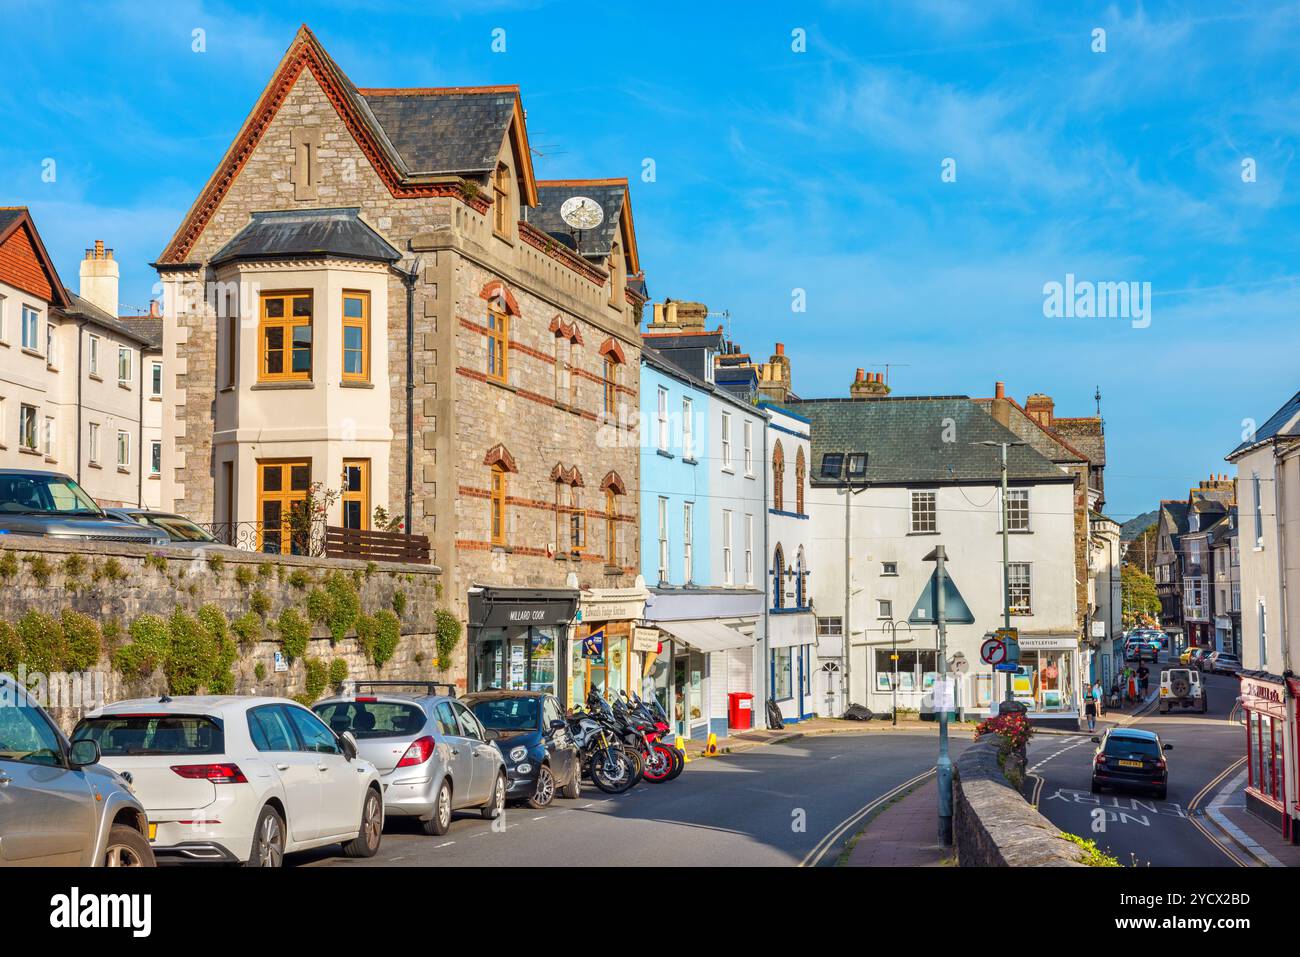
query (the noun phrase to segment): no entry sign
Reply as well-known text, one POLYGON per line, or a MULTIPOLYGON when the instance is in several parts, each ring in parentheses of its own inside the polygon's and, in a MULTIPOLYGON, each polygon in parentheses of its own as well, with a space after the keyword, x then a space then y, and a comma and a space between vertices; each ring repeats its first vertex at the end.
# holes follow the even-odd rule
POLYGON ((1006 662, 1007 652, 1005 643, 1001 639, 990 637, 983 642, 980 653, 982 662, 995 666, 1006 662))

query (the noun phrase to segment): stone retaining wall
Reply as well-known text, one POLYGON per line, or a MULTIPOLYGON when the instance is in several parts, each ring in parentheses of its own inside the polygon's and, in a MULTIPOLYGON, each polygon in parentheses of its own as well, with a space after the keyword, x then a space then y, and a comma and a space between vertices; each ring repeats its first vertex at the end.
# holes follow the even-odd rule
MULTIPOLYGON (((445 672, 437 669, 436 612, 442 604, 438 567, 223 551, 199 554, 187 549, 108 543, 62 543, 47 539, 4 536, 0 547, 0 670, 23 676, 34 693, 41 693, 29 674, 40 670, 21 660, 28 652, 5 654, 4 639, 27 613, 35 611, 58 619, 66 610, 90 616, 105 631, 102 655, 91 669, 91 682, 106 702, 167 692, 169 682, 161 667, 144 676, 126 676, 113 665, 113 650, 131 642, 128 631, 132 622, 147 614, 169 619, 177 608, 195 616, 204 605, 215 605, 230 622, 251 611, 262 620, 260 640, 242 642, 230 670, 235 694, 302 695, 307 687, 307 660, 328 666, 337 658, 345 661, 348 679, 415 678, 453 682, 464 688, 465 675, 463 643, 450 655, 455 664, 445 672), (327 575, 335 572, 343 576, 358 600, 360 614, 371 616, 384 611, 396 614, 401 635, 390 659, 379 668, 357 641, 354 626, 339 641, 332 641, 327 622, 313 620, 307 608, 312 590, 323 589, 327 575), (275 627, 285 609, 294 609, 311 625, 307 649, 283 671, 276 672, 275 653, 284 649, 275 627)), ((84 691, 75 702, 54 694, 42 699, 57 722, 68 729, 86 711, 84 691)))
MULTIPOLYGON (((954 786, 954 838, 960 866, 987 867, 1086 866, 1079 862, 1079 849, 1059 837, 1060 830, 1028 804, 1008 778, 999 761, 999 736, 985 735, 956 761, 954 786)), ((1007 763, 1018 761, 1013 753, 1007 763)))

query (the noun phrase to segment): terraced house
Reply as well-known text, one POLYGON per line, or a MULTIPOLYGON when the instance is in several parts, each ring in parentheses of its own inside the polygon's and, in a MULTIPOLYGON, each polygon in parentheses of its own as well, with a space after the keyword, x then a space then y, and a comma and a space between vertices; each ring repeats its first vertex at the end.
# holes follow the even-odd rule
POLYGON ((165 384, 164 443, 175 452, 163 480, 163 505, 215 523, 267 550, 297 548, 287 517, 309 494, 328 505, 328 523, 367 529, 380 507, 432 541, 432 559, 443 568, 446 598, 468 628, 469 656, 456 664, 457 679, 481 686, 571 688, 570 673, 588 663, 568 654, 575 617, 621 627, 640 615, 636 419, 640 314, 645 295, 626 180, 538 181, 534 174, 522 101, 517 87, 366 89, 356 87, 304 26, 157 263, 166 292, 164 359, 176 369, 165 384), (581 232, 570 226, 560 209, 571 198, 586 211, 581 232))

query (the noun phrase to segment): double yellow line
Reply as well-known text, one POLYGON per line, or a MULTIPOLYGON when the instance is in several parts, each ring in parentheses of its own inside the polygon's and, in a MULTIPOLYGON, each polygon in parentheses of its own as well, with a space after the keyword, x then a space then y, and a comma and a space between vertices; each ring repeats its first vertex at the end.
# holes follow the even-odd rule
POLYGON ((934 774, 936 769, 932 767, 897 786, 864 806, 845 819, 823 838, 818 843, 800 862, 799 867, 814 867, 819 865, 828 853, 836 846, 846 832, 878 809, 921 783, 934 774))
POLYGON ((1194 814, 1202 800, 1215 788, 1231 775, 1239 770, 1246 760, 1244 756, 1230 765, 1201 789, 1188 804, 1188 819, 1198 831, 1225 854, 1230 859, 1240 867, 1247 867, 1251 866, 1213 833, 1194 814))

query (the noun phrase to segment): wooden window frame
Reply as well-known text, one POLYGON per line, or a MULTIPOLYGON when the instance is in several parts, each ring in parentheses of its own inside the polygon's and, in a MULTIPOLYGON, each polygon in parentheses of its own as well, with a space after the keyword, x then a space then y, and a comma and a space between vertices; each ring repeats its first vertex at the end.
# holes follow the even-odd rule
POLYGON ((508 354, 509 350, 509 326, 510 316, 505 310, 489 305, 487 332, 488 343, 486 376, 490 382, 507 383, 509 372, 508 354), (497 357, 494 368, 493 356, 497 357))
POLYGON ((582 504, 580 486, 571 484, 569 493, 568 520, 569 531, 568 542, 569 553, 573 556, 579 556, 586 550, 587 544, 586 514, 582 504))
POLYGON ((314 358, 314 324, 315 314, 313 293, 309 290, 284 290, 271 292, 264 292, 259 295, 258 356, 258 382, 312 382, 315 367, 314 358), (305 373, 293 372, 293 330, 304 325, 312 331, 309 368, 305 373), (281 373, 268 372, 268 351, 266 347, 266 333, 271 328, 283 329, 283 340, 282 351, 284 360, 281 373), (306 298, 309 304, 309 316, 296 318, 293 313, 293 302, 300 298, 306 298), (271 318, 267 316, 267 303, 279 300, 285 304, 284 316, 271 318))
POLYGON ((490 487, 489 538, 493 547, 505 547, 507 539, 506 534, 507 517, 506 502, 508 491, 508 471, 498 463, 491 468, 490 487))
POLYGON ((342 381, 367 383, 371 381, 370 345, 371 305, 371 295, 369 291, 361 290, 344 290, 341 298, 342 326, 341 355, 343 361, 342 374, 342 381), (347 352, 346 341, 347 331, 351 328, 358 328, 361 333, 361 362, 362 372, 347 372, 347 352), (347 317, 346 312, 346 303, 351 298, 359 300, 362 304, 363 315, 359 317, 347 317))
POLYGON ((305 500, 310 489, 312 458, 274 458, 257 460, 256 516, 257 538, 257 551, 265 552, 264 543, 265 526, 263 505, 269 500, 281 502, 281 512, 279 554, 292 554, 293 530, 290 516, 295 502, 305 500), (308 471, 308 489, 292 490, 292 469, 299 466, 306 467, 308 471), (265 489, 265 473, 270 468, 281 469, 281 490, 269 493, 265 489))
POLYGON ((779 438, 776 442, 772 457, 772 475, 773 509, 779 512, 783 511, 784 501, 784 450, 779 438))
POLYGON ((340 522, 346 528, 346 507, 348 503, 355 502, 360 504, 361 525, 358 530, 369 530, 370 523, 371 459, 345 458, 343 463, 340 522), (361 469, 361 489, 356 492, 348 490, 347 475, 348 469, 355 466, 361 469))
POLYGON ((239 330, 239 316, 228 312, 224 318, 226 346, 225 367, 223 371, 223 388, 233 388, 237 382, 239 330))
POLYGON ((504 239, 510 238, 509 208, 510 202, 509 180, 510 176, 509 167, 504 163, 499 161, 494 172, 492 185, 494 202, 493 209, 493 230, 495 235, 504 239))
POLYGON ((605 355, 603 365, 604 377, 603 381, 604 411, 611 416, 617 409, 618 361, 611 356, 605 355))
POLYGON ((606 562, 610 567, 619 566, 618 555, 617 514, 617 497, 612 489, 606 489, 605 516, 606 562))
POLYGON ((795 495, 796 503, 795 512, 799 515, 805 515, 806 458, 801 445, 797 450, 795 471, 796 485, 795 495))

